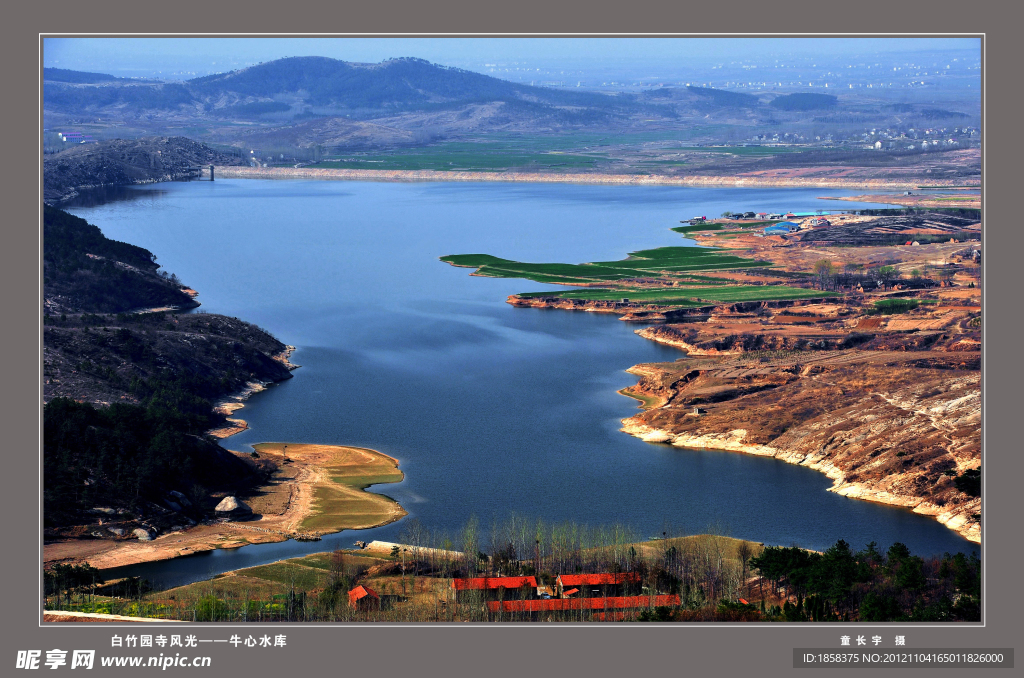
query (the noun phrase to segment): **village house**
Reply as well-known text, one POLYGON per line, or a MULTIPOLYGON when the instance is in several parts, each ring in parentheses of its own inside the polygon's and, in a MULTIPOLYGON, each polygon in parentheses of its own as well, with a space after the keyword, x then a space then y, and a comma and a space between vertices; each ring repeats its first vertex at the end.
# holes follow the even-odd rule
POLYGON ((521 576, 519 577, 491 577, 457 578, 452 580, 452 586, 457 601, 476 600, 492 601, 497 600, 514 600, 534 597, 538 585, 535 576, 521 576))
POLYGON ((362 611, 379 610, 381 606, 381 602, 377 593, 372 589, 368 587, 360 585, 348 592, 350 609, 362 611))
POLYGON ((639 587, 640 579, 636 572, 622 573, 572 574, 557 576, 554 589, 556 597, 563 598, 574 596, 581 597, 614 597, 632 593, 639 587))

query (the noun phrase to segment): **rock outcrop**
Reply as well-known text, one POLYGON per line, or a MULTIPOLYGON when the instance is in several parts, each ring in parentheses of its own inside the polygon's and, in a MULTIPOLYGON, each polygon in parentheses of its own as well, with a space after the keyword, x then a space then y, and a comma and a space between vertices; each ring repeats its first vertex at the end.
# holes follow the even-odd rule
POLYGON ((980 465, 981 396, 979 370, 950 367, 938 352, 833 351, 761 363, 738 358, 717 358, 637 366, 631 370, 642 378, 630 391, 658 398, 665 404, 624 420, 622 430, 643 440, 683 447, 722 449, 769 457, 819 470, 834 481, 831 490, 844 496, 906 507, 933 517, 971 541, 980 542, 981 499, 958 489, 955 478, 980 465), (700 402, 707 411, 694 417, 694 404, 700 402))
POLYGON ((233 496, 227 496, 218 503, 214 510, 217 517, 222 518, 237 519, 250 517, 253 513, 251 508, 246 504, 233 496))

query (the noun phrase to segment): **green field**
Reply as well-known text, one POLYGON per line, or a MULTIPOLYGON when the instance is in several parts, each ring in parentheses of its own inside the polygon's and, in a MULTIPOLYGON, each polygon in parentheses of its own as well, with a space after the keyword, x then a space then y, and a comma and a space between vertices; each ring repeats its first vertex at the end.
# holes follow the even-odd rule
POLYGON ((709 222, 702 224, 675 227, 669 230, 681 233, 685 233, 703 231, 717 231, 726 228, 734 228, 749 229, 762 227, 778 223, 781 220, 768 220, 764 221, 748 222, 743 223, 735 222, 709 222))
POLYGON ((670 230, 682 233, 697 231, 703 231, 722 230, 724 226, 718 223, 703 223, 705 224, 700 224, 675 227, 670 230))
POLYGON ((629 253, 629 259, 579 264, 549 263, 521 263, 484 254, 451 255, 443 256, 441 260, 452 265, 477 268, 477 275, 492 277, 529 279, 536 282, 556 284, 578 284, 622 280, 640 277, 661 277, 666 274, 691 273, 769 266, 770 262, 759 261, 736 256, 724 249, 691 247, 665 247, 629 253))
POLYGON ((683 287, 665 290, 633 289, 622 288, 618 289, 595 288, 579 291, 525 293, 519 296, 530 298, 543 297, 555 297, 565 299, 617 301, 625 298, 632 302, 643 302, 681 306, 701 306, 705 302, 718 302, 729 303, 745 301, 757 301, 818 298, 834 296, 836 293, 783 286, 760 286, 736 285, 734 286, 700 287, 683 287))
POLYGON ((799 152, 807 150, 801 147, 779 146, 698 146, 694 147, 681 147, 673 151, 692 152, 719 153, 748 156, 762 156, 799 152))
MULTIPOLYGON (((432 145, 390 150, 383 152, 352 153, 339 157, 330 157, 313 166, 324 168, 398 170, 475 171, 526 171, 552 169, 567 171, 586 171, 620 156, 622 149, 650 143, 687 141, 696 137, 721 131, 722 126, 700 126, 685 130, 626 133, 575 133, 571 135, 541 134, 537 135, 497 134, 460 141, 441 142, 432 145)), ((772 155, 801 149, 758 147, 720 146, 709 147, 698 146, 671 150, 752 156, 772 155)), ((685 164, 683 160, 640 160, 640 164, 685 164)))
POLYGON ((550 263, 522 263, 485 254, 446 255, 440 260, 455 266, 476 268, 476 275, 507 278, 521 278, 543 283, 583 286, 588 285, 586 289, 524 293, 519 296, 526 298, 554 298, 591 301, 628 301, 680 307, 694 307, 708 304, 831 297, 834 293, 780 285, 760 285, 738 284, 728 279, 704 274, 716 271, 760 269, 762 274, 770 276, 772 263, 736 256, 736 251, 724 248, 671 246, 630 252, 629 258, 617 261, 602 261, 580 264, 550 263), (672 285, 658 288, 632 281, 638 278, 661 280, 672 285), (589 287, 597 283, 601 287, 589 287))
POLYGON ((318 168, 341 169, 408 170, 459 171, 479 171, 486 172, 555 169, 574 171, 593 169, 597 162, 605 157, 601 155, 583 155, 552 151, 529 153, 497 150, 485 148, 462 150, 446 149, 427 148, 364 157, 358 156, 337 160, 323 161, 313 166, 318 168))

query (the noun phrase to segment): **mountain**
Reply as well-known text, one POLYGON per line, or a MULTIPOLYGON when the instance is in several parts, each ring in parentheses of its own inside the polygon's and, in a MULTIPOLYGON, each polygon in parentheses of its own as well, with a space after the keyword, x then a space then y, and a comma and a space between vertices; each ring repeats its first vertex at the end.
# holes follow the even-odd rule
MULTIPOLYGON (((652 134, 664 140, 686 140, 696 146, 778 138, 785 143, 857 139, 872 127, 899 132, 918 126, 960 125, 968 114, 957 112, 955 101, 899 102, 900 93, 879 90, 831 95, 809 92, 760 91, 754 94, 700 86, 664 86, 636 92, 605 93, 531 86, 409 57, 374 63, 353 63, 325 57, 289 57, 233 71, 181 81, 145 81, 56 69, 44 70, 44 119, 48 129, 124 137, 185 135, 214 144, 264 151, 263 161, 309 162, 331 155, 423 146, 451 140, 479 141, 487 137, 554 136, 584 131, 618 137, 607 141, 625 171, 651 170, 633 162, 651 152, 639 137, 652 134)), ((674 154, 657 160, 659 168, 701 165, 701 158, 674 154)), ((48 148, 58 150, 66 147, 65 139, 53 137, 48 148)))
POLYGON ((117 139, 91 144, 74 145, 67 149, 44 157, 44 202, 54 205, 77 196, 83 189, 148 183, 186 178, 192 174, 191 168, 208 164, 228 165, 242 163, 239 158, 222 154, 201 143, 182 137, 160 137, 129 140, 117 139))
POLYGON ((409 110, 434 110, 475 103, 498 101, 519 103, 518 109, 538 115, 551 113, 553 108, 580 114, 582 108, 605 113, 634 111, 639 107, 632 99, 585 92, 571 92, 516 84, 469 71, 436 65, 417 58, 396 58, 377 64, 352 63, 323 57, 291 57, 230 72, 197 78, 181 83, 126 80, 103 75, 52 69, 44 71, 44 110, 54 112, 133 116, 157 113, 187 113, 193 116, 227 116, 243 119, 260 119, 266 116, 286 119, 298 116, 335 114, 363 118, 372 118, 409 110))
POLYGON ((67 69, 53 68, 44 68, 44 81, 74 83, 98 83, 105 82, 122 81, 127 80, 111 75, 99 73, 76 71, 67 69))

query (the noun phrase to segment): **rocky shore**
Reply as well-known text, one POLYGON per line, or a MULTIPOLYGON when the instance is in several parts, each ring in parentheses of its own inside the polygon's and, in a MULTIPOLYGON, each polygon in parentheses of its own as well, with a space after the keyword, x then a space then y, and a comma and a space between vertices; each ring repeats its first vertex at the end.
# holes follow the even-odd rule
POLYGON ((622 430, 647 442, 669 444, 677 447, 719 449, 773 458, 819 470, 833 481, 832 491, 844 496, 908 508, 932 517, 972 542, 981 541, 981 499, 956 489, 953 477, 977 466, 980 455, 980 375, 977 370, 936 368, 943 359, 941 352, 822 351, 765 364, 750 357, 722 355, 665 363, 639 365, 628 370, 641 378, 628 394, 645 396, 653 404, 643 412, 624 420, 622 430))
POLYGON ((792 464, 802 465, 823 473, 834 482, 829 490, 843 496, 913 509, 915 513, 933 516, 941 523, 973 542, 980 543, 981 537, 980 524, 969 517, 980 510, 981 498, 974 498, 949 506, 942 506, 922 498, 899 493, 891 489, 891 482, 861 482, 848 480, 843 470, 824 452, 818 453, 769 445, 745 444, 746 430, 738 429, 719 434, 692 435, 684 433, 676 434, 665 430, 653 428, 631 418, 623 420, 622 431, 648 442, 670 444, 676 447, 723 450, 773 458, 792 464))

